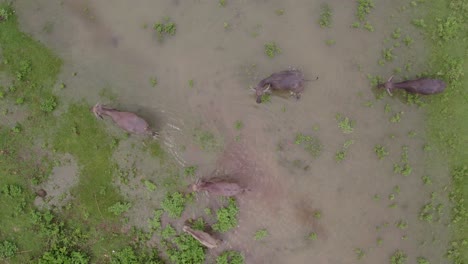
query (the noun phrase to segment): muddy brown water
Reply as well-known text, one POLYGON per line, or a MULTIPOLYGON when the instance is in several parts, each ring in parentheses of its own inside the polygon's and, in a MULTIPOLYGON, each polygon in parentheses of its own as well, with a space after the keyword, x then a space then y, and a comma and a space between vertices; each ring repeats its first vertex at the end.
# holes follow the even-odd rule
MULTIPOLYGON (((16 1, 21 27, 59 54, 65 61, 59 80, 68 86, 56 92, 63 98, 74 100, 84 98, 92 105, 97 101, 139 113, 164 132, 165 139, 186 164, 198 165, 202 175, 215 169, 236 179, 253 190, 238 197, 240 208, 239 227, 223 236, 224 248, 240 250, 245 254, 247 263, 387 263, 395 250, 402 249, 408 254, 409 263, 416 263, 416 257, 424 256, 434 263, 442 263, 448 237, 448 208, 440 223, 427 224, 418 220, 419 210, 430 198, 430 193, 435 190, 443 201, 447 193, 439 190, 449 182, 444 162, 421 150, 425 143, 423 110, 408 106, 397 99, 387 97, 377 102, 366 77, 367 73, 389 75, 396 66, 402 67, 411 60, 416 68, 422 62, 416 57, 424 53, 422 44, 408 51, 403 48, 395 49, 395 53, 400 54, 392 64, 382 67, 377 65, 385 40, 401 21, 408 21, 411 13, 398 12, 397 7, 408 6, 409 1, 375 1, 376 5, 369 18, 376 30, 372 33, 351 28, 356 6, 354 1, 328 1, 333 9, 333 28, 323 30, 317 25, 322 1, 265 1, 227 0, 227 7, 219 7, 217 1, 200 0, 132 1, 115 0, 87 1, 70 0, 58 1, 35 1, 16 1), (319 76, 319 81, 308 82, 300 101, 275 94, 269 103, 257 105, 249 87, 270 74, 289 67, 300 68, 309 80, 319 76), (213 132, 223 145, 223 151, 202 151, 193 141, 193 129, 200 128, 213 132), (314 159, 293 142, 297 132, 317 136, 324 146, 320 156, 314 159), (168 15, 177 25, 177 33, 159 42, 152 28, 153 23, 161 21, 168 15), (406 177, 393 173, 393 163, 399 162, 403 144, 409 146, 409 160, 414 172, 406 177), (337 112, 357 121, 352 134, 342 134, 335 119, 337 112), (272 59, 265 56, 263 44, 275 40, 283 53, 272 59), (344 161, 338 164, 333 157, 350 138, 354 140, 344 161), (377 143, 386 146, 391 154, 382 160, 377 159, 373 150, 377 143), (252 239, 256 230, 268 229, 269 236, 261 242, 252 239), (423 185, 421 179, 424 174, 438 179, 429 187, 423 185), (389 123, 391 114, 404 111, 401 122, 389 123), (401 191, 392 202, 388 198, 397 184, 401 191), (408 228, 401 230, 394 225, 400 220, 408 221, 408 228), (362 260, 358 260, 355 248, 361 248, 366 254, 362 260), (235 120, 241 120, 245 126, 238 132, 234 127, 235 120), (116 98, 101 97, 103 88, 116 98), (317 241, 306 239, 311 232, 317 233, 317 241), (337 43, 330 47, 325 44, 326 39, 334 39, 337 43), (384 113, 384 105, 392 105, 392 113, 384 113), (149 82, 154 76, 159 80, 155 88, 149 82), (417 137, 408 138, 409 131, 417 131, 417 137), (364 107, 365 101, 373 101, 373 107, 364 107), (279 16, 274 12, 283 8, 285 13, 279 16), (321 218, 313 217, 316 211, 321 211, 321 218), (376 193, 382 198, 378 201, 372 199, 376 193), (377 245, 377 238, 383 239, 382 245, 377 245), (394 209, 388 206, 394 202, 398 205, 394 209), (179 127, 180 131, 171 128, 170 124, 179 127), (280 141, 284 146, 278 150, 280 141), (429 166, 424 162, 433 160, 429 166)), ((148 193, 139 195, 134 193, 137 221, 143 226, 160 199, 148 203, 148 193)), ((154 170, 152 161, 138 162, 139 170, 149 175, 154 170)), ((130 144, 122 144, 121 149, 131 152, 130 144)), ((417 40, 422 37, 413 32, 411 36, 417 40)), ((188 209, 192 217, 198 213, 188 209)))

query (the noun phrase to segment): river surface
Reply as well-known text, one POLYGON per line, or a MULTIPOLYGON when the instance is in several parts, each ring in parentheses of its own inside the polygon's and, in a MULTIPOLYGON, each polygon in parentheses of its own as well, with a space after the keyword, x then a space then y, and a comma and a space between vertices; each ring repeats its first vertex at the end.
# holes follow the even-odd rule
MULTIPOLYGON (((213 0, 110 1, 48 0, 28 1, 15 1, 22 29, 58 53, 65 62, 58 81, 67 84, 65 89, 57 89, 58 96, 71 100, 84 100, 92 105, 98 102, 141 114, 162 133, 165 145, 179 160, 180 164, 199 166, 198 175, 207 174, 214 170, 232 177, 251 190, 238 197, 240 207, 239 228, 222 236, 226 243, 221 247, 243 251, 247 263, 344 263, 389 263, 390 256, 399 248, 408 254, 408 263, 416 263, 416 257, 424 256, 433 263, 445 263, 443 256, 448 234, 445 225, 449 220, 447 208, 439 223, 428 224, 419 219, 421 207, 431 199, 431 192, 436 191, 442 204, 447 194, 439 190, 449 181, 446 174, 444 163, 426 166, 431 154, 423 151, 425 141, 424 110, 408 105, 395 97, 376 98, 377 92, 371 88, 366 74, 380 74, 385 78, 392 74, 393 67, 402 67, 410 60, 415 71, 420 63, 415 56, 425 53, 420 41, 411 50, 404 47, 395 48, 396 60, 382 68, 377 63, 392 31, 407 20, 410 13, 398 10, 402 6, 409 6, 409 1, 377 1, 368 18, 376 32, 352 28, 357 5, 355 1, 327 1, 334 11, 331 29, 320 28, 318 22, 322 0, 227 0, 224 8, 213 0), (270 103, 257 104, 250 88, 271 73, 290 68, 300 68, 308 80, 319 79, 307 83, 301 99, 297 100, 286 94, 273 93, 270 103), (211 132, 220 143, 221 150, 204 151, 194 142, 193 133, 198 129, 211 132), (313 157, 294 141, 297 133, 314 136, 323 147, 320 153, 313 157), (152 27, 154 23, 164 21, 165 16, 177 25, 175 36, 166 36, 161 42, 152 27), (408 176, 393 173, 393 165, 400 162, 403 146, 407 146, 412 173, 408 176), (354 121, 353 133, 344 134, 338 125, 337 113, 354 121), (282 53, 273 58, 266 57, 263 44, 275 41, 282 53), (353 140, 342 162, 335 161, 335 155, 348 140, 353 140), (390 154, 380 161, 373 150, 376 145, 385 146, 390 154), (265 228, 269 234, 263 241, 253 240, 254 232, 265 228), (401 122, 390 122, 390 117, 402 111, 401 122), (425 174, 434 180, 429 187, 424 185, 422 179, 425 174), (407 221, 407 228, 397 228, 398 221, 407 221), (243 127, 236 130, 235 121, 242 121, 243 127), (316 240, 307 239, 312 232, 317 234, 316 240), (392 108, 388 113, 384 111, 386 103, 392 108), (337 43, 330 46, 325 43, 330 39, 337 43), (360 257, 358 248, 366 254, 360 257)), ((141 171, 153 171, 153 163, 140 161, 141 171)), ((155 206, 140 206, 142 215, 150 215, 155 206)), ((408 31, 416 41, 422 39, 417 33, 408 31)), ((400 77, 417 74, 403 71, 400 77)))

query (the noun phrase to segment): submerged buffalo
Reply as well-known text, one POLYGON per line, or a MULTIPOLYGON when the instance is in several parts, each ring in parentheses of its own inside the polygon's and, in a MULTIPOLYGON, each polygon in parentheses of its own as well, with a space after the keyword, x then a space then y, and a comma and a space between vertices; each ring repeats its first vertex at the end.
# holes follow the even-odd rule
POLYGON ((191 185, 191 190, 197 192, 201 191, 205 191, 211 195, 222 196, 235 196, 239 194, 244 192, 250 189, 243 188, 237 183, 224 180, 211 180, 207 181, 203 180, 198 180, 196 183, 191 185))
MULTIPOLYGON (((256 96, 256 102, 261 104, 262 96, 267 93, 271 90, 283 90, 288 91, 298 99, 300 98, 302 93, 304 90, 304 82, 309 80, 305 80, 302 72, 298 70, 295 69, 291 70, 287 70, 275 73, 264 79, 260 81, 254 89, 256 96)), ((316 80, 319 78, 317 76, 316 80)))
POLYGON ((427 95, 440 93, 444 91, 446 86, 445 82, 441 80, 435 79, 422 78, 414 80, 409 80, 401 82, 392 82, 393 76, 392 76, 383 84, 379 84, 378 88, 385 88, 390 95, 392 95, 392 90, 397 89, 402 89, 410 93, 427 95))
POLYGON ((151 131, 149 124, 145 120, 133 113, 129 112, 120 111, 115 109, 109 108, 103 106, 98 102, 92 109, 92 110, 96 117, 103 118, 102 116, 107 116, 111 117, 114 122, 122 129, 130 133, 142 135, 151 135, 156 138, 159 135, 155 132, 151 131))
POLYGON ((205 232, 200 230, 196 230, 186 225, 183 226, 183 231, 189 234, 205 246, 211 249, 217 247, 222 241, 217 239, 213 237, 209 234, 205 232))

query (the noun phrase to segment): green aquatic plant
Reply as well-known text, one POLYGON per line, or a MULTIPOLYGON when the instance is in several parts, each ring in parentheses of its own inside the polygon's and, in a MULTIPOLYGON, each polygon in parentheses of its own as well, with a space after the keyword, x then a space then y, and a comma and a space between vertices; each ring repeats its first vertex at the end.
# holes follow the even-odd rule
POLYGON ((244 264, 244 257, 240 252, 229 250, 230 251, 225 251, 221 253, 221 255, 216 258, 216 264, 244 264))
POLYGON ((166 17, 163 22, 156 23, 153 25, 153 29, 158 33, 158 37, 161 42, 166 36, 174 36, 176 32, 176 25, 174 22, 170 22, 170 18, 168 17, 166 17))
POLYGON ((348 149, 353 143, 354 145, 354 140, 350 139, 352 140, 347 140, 343 145, 342 149, 336 152, 335 156, 335 160, 339 163, 345 159, 348 151, 348 149))
POLYGON ((387 62, 393 61, 394 57, 393 50, 392 48, 387 48, 382 50, 382 58, 386 60, 384 61, 389 61, 387 62))
POLYGON ((363 28, 369 31, 370 32, 374 32, 375 30, 373 26, 367 21, 366 22, 363 26, 363 28))
POLYGON ((282 53, 282 51, 275 42, 269 42, 264 45, 265 53, 268 57, 273 58, 278 55, 282 53))
POLYGON ((219 6, 221 7, 225 7, 226 5, 226 0, 219 0, 218 3, 219 6))
POLYGON ((430 264, 430 262, 426 259, 423 257, 418 257, 417 260, 417 264, 430 264))
POLYGON ((395 123, 399 123, 401 121, 401 117, 404 112, 402 111, 395 113, 394 115, 390 117, 390 122, 395 123))
POLYGON ((192 79, 188 81, 188 86, 191 88, 193 88, 194 84, 194 80, 192 79))
POLYGON ((175 229, 169 224, 161 231, 161 235, 162 239, 168 240, 169 238, 174 237, 177 233, 175 229))
POLYGON ((374 152, 375 152, 379 160, 383 159, 383 158, 389 154, 387 150, 384 146, 378 145, 377 144, 374 148, 374 152))
POLYGON ((184 174, 185 176, 189 176, 191 177, 195 176, 196 172, 198 167, 196 166, 189 166, 184 168, 184 174))
POLYGON ((53 111, 57 106, 57 101, 56 97, 52 96, 48 98, 47 98, 41 102, 40 107, 40 109, 44 112, 49 113, 53 111))
POLYGON ((365 257, 366 254, 364 250, 360 248, 355 248, 357 249, 354 249, 355 254, 356 253, 358 260, 360 260, 365 257))
POLYGON ((164 213, 165 212, 161 209, 157 209, 159 210, 155 210, 153 214, 153 218, 152 218, 148 220, 149 227, 151 230, 155 230, 157 231, 161 229, 161 218, 164 213))
POLYGON ((204 130, 197 128, 196 130, 195 128, 193 135, 195 139, 195 140, 200 146, 202 150, 207 151, 212 151, 217 150, 220 146, 220 144, 212 132, 204 130))
POLYGON ((321 10, 319 22, 320 27, 325 28, 325 27, 330 28, 332 25, 332 10, 329 5, 325 3, 321 6, 321 10))
POLYGON ((396 224, 396 227, 400 229, 406 229, 408 227, 408 223, 407 222, 403 220, 399 220, 396 224))
POLYGON ((157 187, 152 181, 148 180, 144 180, 144 184, 147 190, 151 192, 155 191, 157 187))
POLYGON ((395 29, 392 33, 392 38, 395 39, 399 39, 401 36, 401 28, 399 28, 395 29))
POLYGON ((315 210, 313 213, 313 217, 316 219, 320 219, 322 216, 322 212, 319 210, 315 210))
POLYGON ((131 204, 127 202, 123 203, 122 202, 118 202, 112 205, 113 206, 108 207, 108 211, 117 216, 122 214, 123 213, 127 212, 130 209, 131 205, 131 204))
MULTIPOLYGON (((110 264, 131 264, 142 263, 161 264, 165 263, 159 258, 156 250, 154 250, 148 254, 149 253, 143 252, 138 252, 141 250, 135 249, 129 246, 127 246, 119 250, 114 250, 110 258, 110 264)), ((86 262, 82 262, 77 261, 69 263, 88 263, 86 262)))
POLYGON ((366 20, 367 15, 370 14, 371 9, 373 9, 375 5, 373 1, 374 0, 357 0, 358 4, 356 13, 356 17, 362 22, 366 20))
POLYGON ((184 212, 186 201, 187 203, 187 198, 182 194, 179 192, 174 192, 172 193, 168 193, 164 199, 161 204, 161 208, 172 218, 177 218, 181 217, 183 210, 184 212))
POLYGON ((298 145, 302 145, 305 151, 309 153, 313 158, 317 158, 321 154, 323 146, 318 138, 310 135, 305 135, 301 133, 297 133, 295 139, 295 144, 298 145))
POLYGON ((200 242, 199 242, 189 234, 183 234, 172 239, 169 247, 166 251, 167 254, 171 263, 179 264, 198 263, 205 263, 206 254, 205 256, 205 250, 200 242))
POLYGON ((307 238, 312 241, 313 241, 317 240, 318 236, 315 232, 311 232, 308 236, 307 238))
MULTIPOLYGON (((0 260, 5 260, 13 257, 17 254, 18 250, 18 248, 16 244, 10 241, 6 240, 5 240, 0 243, 0 260)), ((1 11, 0 14, 1 16, 1 11)))
POLYGON ((258 240, 262 240, 268 236, 269 234, 267 230, 266 229, 262 229, 257 231, 256 230, 254 237, 254 239, 258 241, 258 240))
POLYGON ((402 251, 400 250, 396 250, 392 256, 391 255, 390 262, 392 264, 405 264, 407 259, 407 255, 402 251))
POLYGON ((158 83, 158 81, 156 77, 151 77, 150 79, 150 83, 152 87, 156 87, 158 83))
POLYGON ((336 117, 337 122, 338 120, 338 125, 342 132, 346 134, 352 133, 355 125, 355 121, 352 120, 347 117, 342 116, 341 114, 337 114, 336 117))
POLYGON ((332 46, 336 44, 336 41, 333 39, 327 39, 325 43, 326 43, 327 46, 332 46))
POLYGON ((284 15, 285 11, 284 9, 277 9, 276 11, 275 9, 275 14, 279 16, 284 15))
POLYGON ((239 120, 237 120, 234 124, 235 129, 237 130, 241 130, 244 126, 243 122, 239 120))
POLYGON ((430 177, 426 175, 424 176, 422 176, 422 180, 424 184, 425 185, 431 185, 432 183, 432 181, 430 177))
POLYGON ((424 19, 413 19, 412 22, 413 25, 420 28, 426 28, 427 26, 424 21, 424 19))
POLYGON ((443 42, 458 38, 459 32, 460 32, 463 25, 463 20, 456 16, 452 14, 443 19, 441 18, 436 18, 437 25, 436 29, 433 34, 433 39, 437 39, 440 41, 438 42, 443 42))
POLYGON ((9 6, 5 6, 1 8, 0 9, 0 22, 4 21, 8 21, 13 14, 14 11, 9 6))
POLYGON ((239 209, 236 202, 234 198, 229 198, 228 203, 228 205, 217 210, 216 214, 217 218, 217 222, 213 225, 213 230, 218 231, 223 233, 228 231, 232 229, 237 226, 237 218, 239 210, 239 209))
POLYGON ((411 37, 407 36, 403 39, 403 43, 408 47, 410 47, 414 42, 414 41, 411 37))

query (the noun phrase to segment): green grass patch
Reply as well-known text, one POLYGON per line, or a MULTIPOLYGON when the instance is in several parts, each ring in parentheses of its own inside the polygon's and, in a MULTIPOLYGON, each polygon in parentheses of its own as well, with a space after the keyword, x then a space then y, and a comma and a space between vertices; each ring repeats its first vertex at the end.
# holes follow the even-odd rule
POLYGON ((42 113, 41 104, 45 110, 49 110, 53 104, 50 100, 53 96, 51 88, 54 84, 61 67, 62 63, 61 59, 54 55, 51 51, 29 36, 19 30, 16 16, 11 7, 1 3, 0 9, 3 14, 3 21, 0 21, 0 44, 3 60, 0 66, 0 71, 5 71, 15 78, 8 92, 5 92, 5 96, 17 98, 22 97, 34 114, 38 114, 42 113))
MULTIPOLYGON (((429 75, 442 79, 447 83, 447 87, 443 94, 431 97, 426 108, 428 113, 428 123, 427 128, 430 138, 430 145, 437 147, 448 160, 452 173, 452 192, 456 198, 452 199, 452 231, 453 245, 461 245, 461 241, 466 241, 468 237, 468 217, 459 218, 458 212, 468 207, 468 177, 463 172, 468 165, 468 153, 466 149, 468 142, 468 123, 466 119, 468 115, 468 105, 465 100, 468 96, 468 64, 466 58, 466 50, 468 50, 468 43, 464 40, 468 34, 466 24, 468 17, 468 6, 464 0, 436 0, 425 3, 424 8, 425 14, 422 19, 412 22, 423 28, 421 30, 428 36, 427 41, 431 49, 427 62, 429 75), (465 175, 461 178, 455 175, 465 175)), ((447 253, 450 259, 455 263, 468 262, 468 246, 452 246, 447 253)))
POLYGON ((74 205, 76 212, 82 218, 96 223, 106 219, 116 219, 113 212, 105 210, 121 200, 120 195, 112 184, 113 176, 117 166, 112 160, 112 139, 105 130, 102 123, 99 123, 94 116, 89 110, 89 106, 83 103, 71 104, 68 111, 61 116, 57 129, 53 138, 53 145, 58 152, 72 154, 81 166, 79 173, 80 179, 78 185, 72 189, 72 193, 77 199, 74 205))

